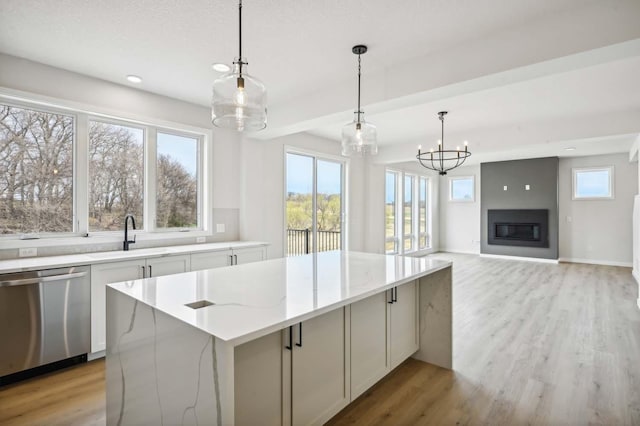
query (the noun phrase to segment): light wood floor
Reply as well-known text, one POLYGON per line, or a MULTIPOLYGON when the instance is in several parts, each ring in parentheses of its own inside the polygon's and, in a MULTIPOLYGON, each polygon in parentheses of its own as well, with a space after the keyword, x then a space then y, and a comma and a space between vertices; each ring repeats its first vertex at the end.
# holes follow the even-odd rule
MULTIPOLYGON (((422 424, 445 425, 468 424, 495 424, 640 425, 640 312, 636 304, 638 288, 628 268, 572 264, 555 265, 483 258, 465 255, 439 254, 433 256, 454 260, 454 371, 445 370, 410 359, 331 420, 332 425, 355 424, 404 425, 422 424)), ((95 361, 86 365, 0 389, 0 424, 104 424, 104 362, 95 361)))

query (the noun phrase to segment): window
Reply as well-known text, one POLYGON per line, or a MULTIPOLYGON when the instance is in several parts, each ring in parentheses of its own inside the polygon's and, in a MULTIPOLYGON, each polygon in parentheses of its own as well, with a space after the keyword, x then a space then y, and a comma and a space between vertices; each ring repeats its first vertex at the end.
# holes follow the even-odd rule
POLYGON ((614 170, 612 165, 608 167, 578 168, 572 169, 573 175, 573 199, 614 199, 614 170))
POLYGON ((70 115, 0 104, 0 234, 65 233, 74 232, 73 207, 73 179, 75 119, 70 115))
POLYGON ((428 247, 428 243, 427 224, 428 220, 427 217, 428 213, 427 206, 427 193, 428 183, 427 178, 423 177, 419 177, 419 190, 418 195, 419 199, 418 206, 419 228, 419 248, 423 249, 428 247))
POLYGON ((342 160, 333 160, 326 158, 321 158, 312 154, 288 152, 285 154, 286 168, 286 196, 285 205, 286 227, 286 255, 291 256, 315 252, 338 250, 343 247, 344 181, 345 165, 342 160))
POLYGON ((397 234, 396 213, 396 189, 398 176, 398 172, 388 171, 386 172, 385 193, 385 251, 388 253, 394 253, 398 252, 398 248, 399 242, 397 234))
MULTIPOLYGON (((142 219, 144 196, 143 188, 144 180, 144 131, 139 128, 90 120, 89 125, 89 231, 117 231, 122 229, 124 217, 128 214, 132 214, 137 218, 142 219)), ((138 220, 136 229, 143 229, 143 220, 138 220)))
POLYGON ((475 192, 474 181, 474 176, 467 176, 463 177, 449 177, 449 200, 452 201, 473 202, 475 198, 474 196, 475 192))
POLYGON ((197 138, 175 135, 158 131, 157 136, 156 181, 156 227, 160 229, 165 228, 198 228, 198 148, 199 142, 197 138))
POLYGON ((404 251, 407 252, 413 250, 414 235, 413 231, 414 229, 413 225, 414 221, 413 195, 414 185, 414 176, 410 175, 405 175, 404 180, 404 189, 403 212, 404 224, 403 231, 404 251))
POLYGON ((85 235, 89 232, 122 232, 124 217, 129 213, 135 215, 137 228, 148 232, 161 231, 204 230, 207 225, 202 222, 204 198, 202 186, 204 135, 185 130, 179 131, 167 131, 152 125, 93 116, 83 112, 34 107, 25 104, 2 101, 0 105, 0 234, 12 239, 37 236, 85 235))
POLYGON ((398 171, 387 170, 385 176, 385 252, 391 254, 402 254, 418 250, 430 248, 429 181, 427 177, 419 176, 398 171))

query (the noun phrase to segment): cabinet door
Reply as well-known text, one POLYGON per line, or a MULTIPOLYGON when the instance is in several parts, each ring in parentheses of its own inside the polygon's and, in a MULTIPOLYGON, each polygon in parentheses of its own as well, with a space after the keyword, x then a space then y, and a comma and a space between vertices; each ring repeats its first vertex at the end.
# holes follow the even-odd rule
POLYGON ((142 276, 145 265, 145 261, 141 260, 125 261, 91 265, 91 351, 96 352, 104 350, 106 343, 106 333, 105 329, 106 317, 106 284, 111 283, 138 279, 143 277, 142 276))
POLYGON ((222 251, 204 252, 191 254, 191 271, 211 269, 230 265, 231 254, 232 254, 231 250, 224 250, 222 251))
POLYGON ((387 373, 389 366, 387 354, 387 303, 390 298, 390 290, 367 298, 358 302, 351 304, 350 314, 351 330, 350 328, 351 344, 351 400, 355 399, 387 373))
POLYGON ((147 273, 146 277, 154 277, 187 272, 190 270, 190 255, 175 255, 171 256, 167 256, 156 258, 150 258, 146 260, 147 269, 147 273))
POLYGON ((396 302, 389 305, 390 317, 390 354, 391 368, 394 368, 418 350, 418 313, 416 305, 417 303, 417 287, 415 281, 397 287, 396 302))
POLYGON ((258 247, 244 248, 236 249, 232 249, 233 254, 235 258, 235 264, 242 264, 256 262, 260 261, 265 260, 266 256, 266 248, 262 246, 258 247))
POLYGON ((291 425, 321 424, 325 422, 350 402, 350 397, 346 367, 348 362, 345 340, 346 333, 345 326, 345 308, 332 311, 304 322, 293 327, 293 342, 291 358, 291 425))

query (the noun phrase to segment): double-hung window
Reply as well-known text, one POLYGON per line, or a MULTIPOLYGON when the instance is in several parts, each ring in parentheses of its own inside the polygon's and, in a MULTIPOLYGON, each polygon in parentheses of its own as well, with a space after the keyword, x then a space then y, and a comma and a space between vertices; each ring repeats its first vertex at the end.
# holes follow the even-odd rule
POLYGON ((205 135, 199 133, 171 130, 144 123, 94 116, 83 112, 64 109, 46 108, 17 103, 0 102, 0 235, 11 237, 82 235, 95 232, 122 231, 124 217, 129 213, 135 216, 137 229, 149 232, 179 230, 205 230, 202 211, 204 194, 202 184, 205 135))
POLYGON ((401 254, 430 248, 431 244, 430 237, 430 210, 429 193, 430 183, 427 177, 394 170, 387 170, 385 177, 385 252, 392 254, 401 254))

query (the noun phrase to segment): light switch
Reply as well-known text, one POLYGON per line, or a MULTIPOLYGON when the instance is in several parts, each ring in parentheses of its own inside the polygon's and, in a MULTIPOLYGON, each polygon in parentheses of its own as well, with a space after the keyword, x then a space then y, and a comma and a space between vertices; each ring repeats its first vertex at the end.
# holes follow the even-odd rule
POLYGON ((525 190, 529 191, 530 189, 530 185, 526 184, 528 185, 525 185, 525 190))
POLYGON ((503 187, 504 191, 507 191, 508 189, 507 185, 506 185, 503 187))

